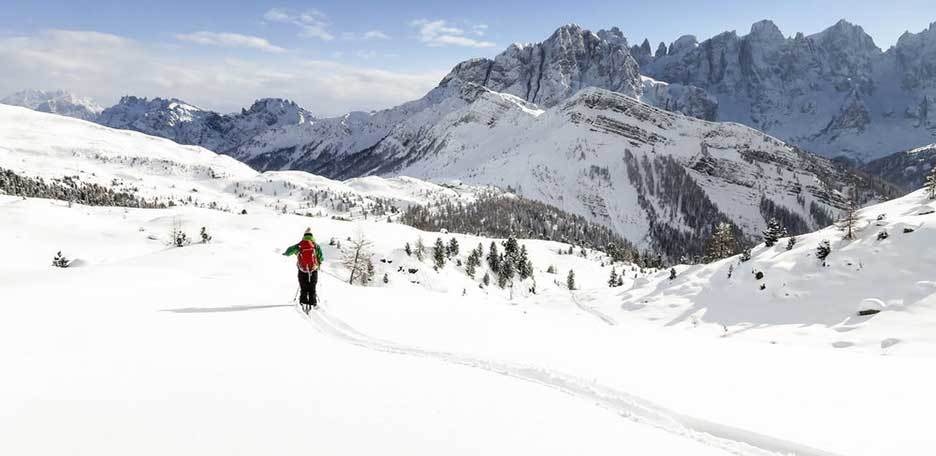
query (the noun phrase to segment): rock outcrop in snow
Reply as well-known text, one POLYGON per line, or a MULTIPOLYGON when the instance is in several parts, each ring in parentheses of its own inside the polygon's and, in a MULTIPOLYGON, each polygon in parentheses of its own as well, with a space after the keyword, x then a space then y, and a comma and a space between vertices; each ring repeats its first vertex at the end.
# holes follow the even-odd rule
POLYGON ((879 49, 861 27, 843 20, 819 33, 807 36, 801 33, 787 39, 771 21, 755 22, 747 36, 728 31, 697 44, 693 37, 682 37, 671 45, 667 52, 650 56, 644 48, 638 49, 642 73, 661 81, 701 87, 719 101, 719 119, 744 123, 814 152, 830 157, 843 156, 864 161, 933 142, 936 138, 936 119, 929 113, 936 93, 936 23, 919 34, 905 33, 894 47, 885 51, 879 49))
POLYGON ((4 104, 24 107, 38 111, 62 115, 95 122, 104 108, 88 98, 80 97, 63 90, 48 91, 29 89, 14 94, 0 100, 0 104, 4 104))

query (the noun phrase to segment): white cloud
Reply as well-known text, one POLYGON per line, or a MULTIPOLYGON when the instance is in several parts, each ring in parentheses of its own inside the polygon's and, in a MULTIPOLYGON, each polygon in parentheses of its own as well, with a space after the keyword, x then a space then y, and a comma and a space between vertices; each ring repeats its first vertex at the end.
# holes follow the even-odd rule
POLYGON ((377 52, 373 50, 358 50, 353 53, 358 58, 368 60, 373 59, 377 57, 377 52))
POLYGON ((259 54, 251 59, 233 59, 209 55, 187 56, 182 52, 159 46, 146 46, 134 40, 98 32, 49 30, 28 36, 0 37, 0 95, 16 92, 25 88, 65 88, 92 98, 105 105, 114 103, 123 95, 175 97, 209 109, 232 112, 249 105, 257 98, 280 97, 292 99, 319 115, 337 115, 353 110, 368 110, 388 107, 423 96, 444 76, 445 70, 410 74, 349 65, 331 61, 303 59, 291 53, 259 54))
POLYGON ((371 30, 364 33, 362 37, 366 40, 375 39, 382 40, 386 40, 390 39, 390 36, 379 30, 371 30))
POLYGON ((418 19, 410 22, 410 26, 417 29, 418 37, 420 41, 431 47, 440 47, 449 45, 482 48, 488 48, 496 46, 494 42, 478 40, 467 36, 465 30, 451 25, 445 20, 436 20, 418 19))
POLYGON ((200 31, 187 34, 178 34, 174 37, 181 41, 185 41, 203 45, 219 46, 226 47, 238 47, 247 48, 274 53, 280 53, 285 51, 285 49, 271 44, 269 41, 263 38, 233 33, 220 33, 204 31, 200 31))
POLYGON ((327 41, 333 40, 334 36, 328 30, 329 25, 325 14, 313 9, 307 10, 301 13, 296 13, 280 8, 273 8, 266 12, 263 17, 266 21, 280 23, 284 23, 294 25, 300 28, 300 37, 317 38, 327 41))

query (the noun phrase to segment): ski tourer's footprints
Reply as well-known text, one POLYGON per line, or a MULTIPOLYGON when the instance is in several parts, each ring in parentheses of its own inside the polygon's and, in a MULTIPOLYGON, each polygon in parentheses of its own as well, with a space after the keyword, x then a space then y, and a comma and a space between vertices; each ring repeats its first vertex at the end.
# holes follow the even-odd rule
POLYGON ((559 372, 532 366, 525 366, 408 346, 370 337, 359 332, 349 325, 327 313, 323 308, 304 315, 322 333, 361 347, 382 352, 430 358, 461 365, 483 369, 552 388, 594 403, 630 420, 644 424, 718 448, 732 454, 747 456, 786 455, 811 456, 834 456, 834 454, 806 446, 749 431, 679 414, 644 399, 592 382, 559 372))

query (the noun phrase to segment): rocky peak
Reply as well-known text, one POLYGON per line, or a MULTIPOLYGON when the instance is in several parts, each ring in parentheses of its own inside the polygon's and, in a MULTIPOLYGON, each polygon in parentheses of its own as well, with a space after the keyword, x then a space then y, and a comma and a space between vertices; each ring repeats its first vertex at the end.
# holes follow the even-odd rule
POLYGON ((670 55, 676 54, 696 48, 698 44, 697 38, 693 35, 684 35, 680 37, 669 46, 668 53, 670 55))
POLYGON ((785 37, 777 26, 771 20, 763 20, 752 24, 748 39, 755 39, 760 42, 767 43, 776 43, 785 41, 785 37))
POLYGON ((511 46, 493 59, 472 59, 460 63, 442 80, 443 85, 452 78, 484 86, 494 91, 506 93, 545 107, 553 106, 585 87, 596 86, 634 96, 639 94, 640 86, 639 67, 637 61, 632 57, 622 32, 615 28, 594 33, 575 24, 569 24, 559 28, 546 40, 540 43, 511 46))
POLYGON ((85 120, 94 121, 104 108, 89 98, 77 96, 65 90, 53 90, 49 91, 33 89, 28 89, 1 99, 0 103, 28 108, 38 111, 78 118, 85 120))

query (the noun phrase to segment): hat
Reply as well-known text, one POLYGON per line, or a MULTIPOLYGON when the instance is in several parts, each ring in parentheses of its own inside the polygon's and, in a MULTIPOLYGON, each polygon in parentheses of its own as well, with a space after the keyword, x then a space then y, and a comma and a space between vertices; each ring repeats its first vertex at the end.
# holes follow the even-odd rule
POLYGON ((304 231, 304 235, 311 235, 312 233, 311 227, 309 227, 304 231))

